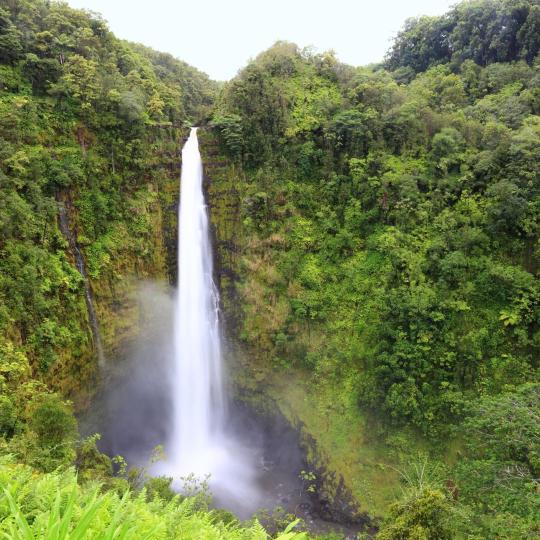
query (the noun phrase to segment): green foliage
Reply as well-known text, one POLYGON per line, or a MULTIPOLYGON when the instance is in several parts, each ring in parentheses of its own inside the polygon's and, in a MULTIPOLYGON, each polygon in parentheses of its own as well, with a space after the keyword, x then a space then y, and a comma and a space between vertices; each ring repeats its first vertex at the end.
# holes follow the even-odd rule
MULTIPOLYGON (((0 9, 0 329, 7 342, 25 354, 33 375, 65 393, 82 393, 95 371, 93 344, 85 302, 85 283, 76 253, 82 257, 98 303, 103 306, 102 288, 121 288, 127 274, 147 274, 151 266, 163 266, 156 237, 161 205, 169 204, 160 198, 165 183, 177 177, 169 162, 184 123, 204 118, 216 87, 202 73, 168 55, 115 39, 98 15, 73 9, 63 3, 40 0, 14 0, 0 9)), ((4 433, 13 433, 11 406, 3 400, 4 433)))
MULTIPOLYGON (((221 118, 229 114, 242 129, 243 142, 257 141, 258 155, 242 155, 250 180, 239 185, 246 236, 243 262, 244 337, 282 359, 303 349, 310 358, 338 355, 345 370, 360 371, 358 397, 361 404, 396 424, 411 424, 435 439, 462 417, 467 400, 485 388, 496 391, 505 376, 512 385, 526 381, 538 367, 533 354, 538 312, 537 243, 537 118, 527 106, 515 117, 501 117, 501 106, 483 107, 486 99, 517 95, 519 103, 535 71, 525 64, 491 64, 484 68, 467 60, 460 75, 443 65, 426 70, 405 87, 397 87, 390 77, 362 69, 342 80, 337 77, 338 67, 322 71, 323 58, 281 42, 261 55, 224 89, 217 106, 221 118), (279 124, 268 125, 266 112, 277 91, 283 98, 279 105, 279 124), (379 262, 368 274, 362 267, 349 270, 358 252, 379 262), (325 335, 331 327, 339 329, 334 336, 306 344, 314 323, 325 335), (478 124, 480 110, 487 125, 478 124)), ((227 150, 223 128, 218 130, 227 150)))
POLYGON ((241 129, 244 151, 240 154, 228 149, 222 129, 216 130, 224 151, 241 160, 244 174, 234 184, 238 197, 242 235, 234 240, 237 257, 229 270, 239 278, 233 297, 243 299, 234 316, 240 321, 240 337, 260 361, 287 379, 287 370, 296 369, 315 394, 323 385, 331 385, 339 396, 369 418, 374 441, 421 440, 441 459, 451 448, 467 446, 466 457, 448 473, 464 498, 456 518, 453 501, 442 481, 425 488, 394 509, 383 534, 390 538, 450 538, 457 534, 450 521, 459 522, 460 534, 515 538, 535 532, 536 418, 524 392, 538 377, 540 302, 539 269, 539 163, 537 43, 528 29, 536 26, 537 2, 519 1, 460 3, 445 16, 410 20, 397 38, 384 66, 356 69, 341 65, 330 55, 318 55, 281 42, 259 56, 223 89, 216 106, 216 119, 230 116, 241 129), (517 411, 510 417, 511 402, 517 411))
POLYGON ((456 528, 456 520, 461 517, 455 502, 455 486, 451 483, 452 489, 446 489, 442 482, 443 472, 439 466, 431 462, 424 456, 421 456, 399 474, 402 482, 402 495, 398 502, 394 503, 377 537, 385 540, 410 539, 448 539, 455 538, 456 528))
POLYGON ((478 458, 490 461, 494 460, 502 462, 519 462, 528 469, 532 477, 539 477, 540 470, 540 384, 527 384, 512 392, 493 397, 485 397, 475 404, 470 416, 464 426, 467 432, 473 436, 468 439, 467 445, 470 453, 478 458))
MULTIPOLYGON (((218 512, 194 509, 192 499, 175 497, 167 501, 156 497, 147 502, 144 492, 138 495, 126 491, 120 494, 112 492, 100 493, 99 487, 91 484, 83 487, 78 485, 73 471, 36 475, 29 468, 12 464, 4 458, 0 464, 0 531, 6 538, 17 539, 42 538, 47 539, 70 540, 90 538, 95 539, 189 539, 208 538, 228 540, 265 540, 269 537, 259 523, 243 526, 230 520, 222 521, 218 512)), ((274 538, 288 540, 307 538, 304 534, 292 532, 288 529, 274 538)))
POLYGON ((0 11, 0 62, 12 63, 18 59, 22 52, 21 36, 19 31, 9 18, 9 12, 2 8, 0 11))
POLYGON ((390 69, 411 68, 418 72, 426 70, 429 66, 449 62, 460 63, 466 60, 471 60, 483 66, 496 62, 508 62, 524 58, 530 64, 540 51, 540 41, 536 31, 539 27, 539 6, 536 0, 524 0, 517 2, 510 0, 496 2, 489 0, 480 0, 472 2, 463 2, 457 5, 448 13, 439 17, 422 17, 408 20, 404 28, 398 35, 387 57, 386 65, 390 69))
POLYGON ((156 497, 164 501, 169 501, 173 499, 177 494, 172 490, 171 486, 173 478, 163 477, 155 477, 147 480, 145 484, 146 495, 148 500, 151 500, 156 497))
POLYGON ((242 137, 242 131, 241 118, 237 115, 221 115, 218 113, 213 116, 211 124, 214 127, 219 131, 226 150, 232 157, 237 157, 241 156, 245 144, 242 137))
POLYGON ((76 454, 75 465, 78 473, 78 477, 83 480, 93 480, 98 479, 104 482, 111 479, 113 471, 112 463, 111 459, 100 451, 97 446, 97 442, 101 438, 98 433, 83 440, 79 441, 76 447, 76 454))
POLYGON ((376 537, 381 540, 449 540, 453 537, 450 523, 451 511, 447 497, 440 490, 425 489, 423 492, 393 507, 388 521, 376 537))
POLYGON ((466 449, 464 457, 454 468, 454 474, 460 489, 460 499, 474 509, 469 528, 481 530, 487 537, 500 536, 504 538, 532 538, 540 532, 540 507, 538 474, 540 446, 539 385, 530 383, 496 396, 485 396, 473 403, 462 428, 466 449))
MULTIPOLYGON (((173 495, 168 478, 147 479, 143 470, 128 473, 121 457, 113 461, 126 478, 111 478, 112 461, 97 450, 97 437, 78 442, 71 407, 58 393, 79 396, 93 378, 92 342, 85 302, 85 286, 94 291, 106 344, 114 342, 123 317, 117 313, 130 276, 145 277, 163 270, 161 211, 173 205, 168 182, 175 180, 177 142, 185 125, 209 120, 241 180, 228 179, 240 232, 228 258, 240 338, 268 365, 283 372, 296 367, 315 390, 332 383, 340 402, 321 413, 329 425, 342 406, 368 418, 372 439, 402 452, 407 437, 421 439, 440 456, 450 440, 462 448, 462 458, 447 471, 457 488, 450 494, 441 480, 411 491, 393 509, 379 536, 383 538, 446 538, 461 534, 471 537, 532 538, 538 531, 538 360, 540 351, 539 220, 540 93, 539 52, 540 8, 536 0, 481 0, 459 4, 444 16, 408 20, 383 65, 356 69, 339 63, 332 53, 317 54, 282 41, 260 55, 220 91, 203 74, 166 54, 116 39, 98 16, 44 0, 12 0, 0 9, 0 451, 46 472, 75 463, 82 483, 97 479, 110 489, 102 496, 88 486, 76 487, 71 473, 31 477, 29 469, 3 464, 5 532, 14 537, 45 530, 59 538, 89 528, 92 537, 196 536, 234 538, 266 537, 257 524, 248 534, 229 515, 205 512, 206 492, 183 501, 173 495), (140 496, 124 495, 127 481, 138 490, 147 487, 140 496), (87 277, 81 274, 79 255, 84 260, 87 277)), ((357 444, 354 435, 338 444, 357 444)))
POLYGON ((71 410, 58 397, 53 394, 39 396, 30 404, 29 419, 29 428, 36 433, 40 444, 49 445, 61 445, 66 441, 73 440, 77 431, 76 424, 71 410))

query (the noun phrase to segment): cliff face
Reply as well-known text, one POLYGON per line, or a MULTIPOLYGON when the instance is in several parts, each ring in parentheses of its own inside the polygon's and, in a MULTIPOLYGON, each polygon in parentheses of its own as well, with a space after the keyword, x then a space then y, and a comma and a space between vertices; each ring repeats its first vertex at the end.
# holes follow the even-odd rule
POLYGON ((127 342, 137 335, 139 314, 136 299, 136 292, 139 281, 150 279, 172 284, 176 277, 177 214, 179 194, 179 179, 181 164, 180 148, 184 130, 172 128, 159 134, 152 144, 155 155, 154 162, 149 164, 143 175, 142 186, 132 208, 135 219, 145 224, 147 230, 133 244, 128 237, 118 257, 113 257, 105 272, 92 282, 106 354, 112 358, 120 355, 127 342))
POLYGON ((214 245, 215 267, 216 277, 221 293, 222 308, 227 315, 227 322, 233 334, 237 334, 241 315, 239 303, 238 281, 244 237, 242 228, 241 205, 241 185, 245 180, 242 170, 222 154, 217 140, 211 130, 207 128, 199 129, 199 141, 204 169, 204 184, 208 205, 214 245))
POLYGON ((118 220, 107 245, 89 241, 90 234, 85 229, 83 195, 75 190, 67 190, 60 196, 58 224, 66 241, 66 256, 84 278, 84 285, 80 290, 81 299, 79 303, 81 331, 88 335, 79 355, 66 355, 69 369, 53 373, 51 384, 73 399, 78 408, 85 408, 95 386, 93 382, 113 370, 141 329, 141 315, 138 300, 138 292, 141 282, 148 280, 157 281, 165 288, 176 281, 177 221, 182 140, 185 135, 185 129, 168 127, 168 129, 155 129, 149 133, 146 144, 152 148, 153 157, 142 170, 135 189, 125 195, 131 213, 118 220))
MULTIPOLYGON (((337 410, 331 394, 311 385, 309 375, 297 369, 282 370, 277 365, 273 352, 265 347, 264 342, 250 335, 253 313, 249 312, 251 301, 248 281, 252 274, 259 274, 264 265, 264 245, 260 266, 254 269, 252 265, 253 256, 262 249, 253 240, 244 224, 248 196, 246 186, 249 181, 241 166, 222 155, 216 134, 208 128, 199 131, 199 138, 204 167, 206 191, 214 239, 216 279, 220 288, 228 356, 227 361, 235 398, 246 403, 255 410, 273 414, 279 411, 300 434, 309 465, 316 475, 318 504, 327 509, 329 519, 364 523, 369 521, 368 515, 384 514, 397 480, 394 470, 382 474, 376 459, 377 447, 366 451, 365 431, 363 421, 337 410), (368 500, 366 486, 371 487, 371 482, 380 484, 368 500)), ((267 305, 261 306, 258 325, 270 324, 276 307, 269 296, 267 305)))

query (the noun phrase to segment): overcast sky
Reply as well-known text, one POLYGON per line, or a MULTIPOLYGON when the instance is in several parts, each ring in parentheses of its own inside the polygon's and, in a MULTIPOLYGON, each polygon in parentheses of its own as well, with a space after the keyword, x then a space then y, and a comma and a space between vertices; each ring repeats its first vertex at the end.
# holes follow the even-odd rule
POLYGON ((455 1, 435 0, 182 0, 67 0, 70 5, 98 12, 108 21, 111 29, 118 37, 142 43, 158 50, 170 53, 209 74, 213 79, 228 80, 252 58, 278 40, 292 41, 301 46, 314 46, 318 51, 335 50, 340 60, 353 65, 363 65, 381 60, 389 47, 392 37, 396 35, 406 18, 423 14, 432 15, 444 13, 455 1))

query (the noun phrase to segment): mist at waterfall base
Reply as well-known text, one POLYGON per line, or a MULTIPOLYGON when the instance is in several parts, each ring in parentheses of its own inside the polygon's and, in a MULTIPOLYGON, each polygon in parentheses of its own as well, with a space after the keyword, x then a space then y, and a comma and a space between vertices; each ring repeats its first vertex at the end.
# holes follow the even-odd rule
MULTIPOLYGON (((97 432, 101 434, 100 449, 110 456, 123 455, 130 466, 146 467, 152 475, 174 476, 177 490, 181 491, 183 486, 182 478, 195 471, 177 470, 173 459, 165 463, 151 464, 150 459, 156 445, 163 445, 167 456, 173 428, 174 392, 174 325, 175 293, 156 283, 145 282, 140 284, 137 301, 139 313, 139 336, 116 363, 117 369, 111 372, 93 403, 90 414, 81 420, 81 430, 85 437, 97 432)), ((215 441, 215 445, 222 445, 223 451, 218 447, 216 453, 208 455, 211 470, 200 469, 199 479, 210 473, 210 487, 214 506, 228 509, 244 520, 261 509, 273 509, 280 506, 291 512, 298 512, 299 505, 306 509, 309 504, 309 496, 305 493, 299 475, 305 465, 297 434, 281 417, 260 415, 240 403, 228 402, 221 438, 215 441)), ((223 355, 228 356, 227 346, 223 355)))
POLYGON ((139 296, 141 319, 140 337, 129 353, 129 373, 111 377, 104 391, 105 425, 98 430, 103 434, 102 446, 110 454, 122 454, 131 465, 148 466, 148 459, 153 447, 159 444, 164 446, 166 459, 148 467, 151 474, 172 477, 174 488, 181 492, 184 478, 192 475, 202 480, 209 476, 208 482, 216 505, 230 509, 244 519, 260 508, 270 508, 290 502, 302 492, 298 474, 302 466, 302 457, 295 435, 277 423, 273 426, 238 406, 231 409, 227 398, 219 315, 219 296, 213 281, 213 260, 208 229, 208 219, 202 187, 202 168, 196 132, 194 128, 183 150, 179 224, 178 266, 179 280, 178 291, 171 295, 151 284, 144 285, 139 296))

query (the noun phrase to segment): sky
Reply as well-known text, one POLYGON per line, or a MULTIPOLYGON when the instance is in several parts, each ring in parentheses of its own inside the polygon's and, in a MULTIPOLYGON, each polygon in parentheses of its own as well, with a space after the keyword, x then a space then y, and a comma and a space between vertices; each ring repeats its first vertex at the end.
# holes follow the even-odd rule
POLYGON ((311 46, 320 52, 333 49, 341 61, 353 65, 364 65, 382 60, 394 37, 408 17, 423 15, 440 15, 457 1, 442 0, 188 0, 67 0, 71 6, 98 12, 108 21, 110 29, 120 38, 141 43, 161 51, 170 53, 203 71, 216 80, 229 80, 251 59, 278 40, 292 41, 302 47, 311 46))

